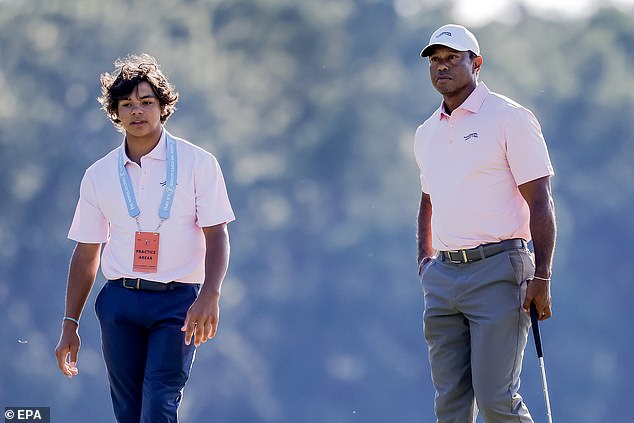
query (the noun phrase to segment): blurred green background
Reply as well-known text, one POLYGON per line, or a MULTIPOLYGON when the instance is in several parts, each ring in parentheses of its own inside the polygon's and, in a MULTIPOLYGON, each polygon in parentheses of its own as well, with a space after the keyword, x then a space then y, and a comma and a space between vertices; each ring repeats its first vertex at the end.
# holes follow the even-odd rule
MULTIPOLYGON (((215 339, 199 348, 181 410, 182 422, 392 423, 433 422, 433 393, 421 327, 422 297, 416 273, 415 220, 421 190, 413 154, 413 131, 441 103, 418 53, 436 27, 454 20, 451 3, 404 0, 136 0, 53 0, 48 1, 0 0, 0 271, 0 406, 51 406, 52 422, 113 422, 93 303, 104 276, 100 275, 82 317, 80 376, 68 381, 57 369, 52 351, 59 335, 68 262, 74 243, 66 239, 84 169, 122 141, 97 105, 99 73, 112 70, 112 61, 133 51, 154 54, 182 96, 167 126, 171 132, 210 150, 220 161, 238 220, 230 225, 232 260, 223 293, 220 331, 215 339)), ((634 371, 630 303, 633 295, 632 258, 634 191, 634 13, 605 7, 587 17, 565 20, 535 16, 520 7, 512 24, 490 23, 474 29, 485 57, 481 78, 493 90, 507 95, 533 110, 542 124, 557 174, 553 181, 559 227, 553 286, 555 317, 541 325, 553 412, 557 423, 633 422, 629 397, 634 371)), ((526 354, 522 392, 537 422, 544 421, 544 407, 536 356, 531 339, 526 354)))

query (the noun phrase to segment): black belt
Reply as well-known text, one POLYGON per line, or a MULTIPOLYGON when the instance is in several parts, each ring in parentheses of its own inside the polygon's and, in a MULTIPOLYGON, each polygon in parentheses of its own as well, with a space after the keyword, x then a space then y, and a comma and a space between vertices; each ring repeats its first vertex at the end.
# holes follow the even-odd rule
POLYGON ((483 244, 477 247, 470 249, 443 251, 440 252, 441 258, 455 264, 468 263, 478 261, 505 251, 515 249, 527 249, 527 243, 524 239, 516 238, 493 243, 483 244))
POLYGON ((167 291, 186 286, 195 286, 196 284, 177 282, 172 282, 166 283, 151 281, 139 278, 121 278, 113 280, 108 280, 108 284, 115 286, 122 287, 134 290, 161 291, 167 291))

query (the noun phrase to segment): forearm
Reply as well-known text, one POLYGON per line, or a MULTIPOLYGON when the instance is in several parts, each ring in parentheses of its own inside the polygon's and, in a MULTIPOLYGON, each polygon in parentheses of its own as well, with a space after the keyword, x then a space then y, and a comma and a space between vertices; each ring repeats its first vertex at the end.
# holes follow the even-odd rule
POLYGON ((549 279, 551 274, 552 261, 555 247, 556 231, 556 227, 554 202, 552 197, 550 183, 550 177, 546 176, 520 185, 518 187, 530 210, 530 219, 529 223, 532 241, 535 254, 535 265, 536 263, 535 276, 539 279, 549 279))
POLYGON ((99 260, 100 244, 78 244, 75 249, 71 259, 67 284, 65 311, 65 316, 79 320, 87 299, 93 286, 99 265, 99 260))
POLYGON ((229 238, 226 223, 202 228, 206 241, 205 264, 205 278, 197 299, 193 303, 189 309, 184 323, 181 329, 185 334, 185 344, 189 346, 192 341, 197 346, 215 336, 219 320, 219 301, 222 283, 228 268, 229 256, 229 238))
POLYGON ((531 210, 530 228, 535 256, 535 275, 540 278, 550 279, 552 271, 552 264, 556 240, 556 224, 554 207, 554 203, 550 195, 547 200, 535 205, 531 210))
POLYGON ((428 194, 422 193, 417 222, 417 248, 418 256, 417 254, 418 263, 420 263, 424 257, 434 256, 435 250, 433 249, 431 240, 432 238, 431 224, 432 208, 430 198, 428 194))
POLYGON ((228 268, 230 251, 229 235, 225 224, 213 227, 203 228, 205 235, 206 243, 205 266, 205 279, 201 291, 201 295, 219 298, 222 284, 228 268))

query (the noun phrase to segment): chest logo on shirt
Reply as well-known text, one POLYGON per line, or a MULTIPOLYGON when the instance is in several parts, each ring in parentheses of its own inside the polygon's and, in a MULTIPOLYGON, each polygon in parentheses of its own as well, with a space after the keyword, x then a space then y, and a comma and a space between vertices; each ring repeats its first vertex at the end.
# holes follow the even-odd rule
POLYGON ((463 137, 465 141, 467 141, 473 138, 478 138, 479 136, 477 132, 473 132, 463 137))

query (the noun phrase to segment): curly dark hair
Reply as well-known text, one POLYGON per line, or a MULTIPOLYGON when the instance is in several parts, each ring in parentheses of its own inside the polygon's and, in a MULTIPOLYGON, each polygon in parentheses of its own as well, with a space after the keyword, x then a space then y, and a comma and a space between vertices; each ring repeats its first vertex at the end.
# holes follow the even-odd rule
POLYGON ((161 107, 161 123, 165 123, 175 110, 179 95, 175 88, 167 79, 155 58, 149 54, 143 53, 138 55, 130 54, 123 59, 119 58, 114 62, 115 69, 113 74, 103 73, 100 77, 102 95, 98 99, 103 109, 118 130, 122 131, 123 127, 118 116, 118 101, 127 98, 137 85, 144 81, 149 83, 157 97, 161 107))

